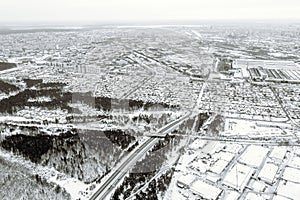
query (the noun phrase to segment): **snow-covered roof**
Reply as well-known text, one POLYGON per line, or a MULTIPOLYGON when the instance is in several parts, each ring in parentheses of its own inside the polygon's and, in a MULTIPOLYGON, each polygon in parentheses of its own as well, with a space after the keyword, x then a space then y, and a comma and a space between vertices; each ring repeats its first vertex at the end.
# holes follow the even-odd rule
POLYGON ((226 191, 226 197, 225 195, 224 199, 229 200, 237 200, 240 196, 240 194, 238 192, 234 191, 226 191))
POLYGON ((183 185, 185 187, 189 187, 194 180, 195 180, 195 176, 191 174, 187 174, 189 175, 182 175, 182 176, 178 178, 177 182, 179 185, 183 185))
POLYGON ((300 157, 298 156, 293 156, 292 160, 290 161, 288 165, 292 167, 299 168, 300 168, 300 157))
POLYGON ((287 151, 287 149, 283 147, 274 147, 272 151, 269 156, 270 157, 281 161, 284 157, 287 151))
POLYGON ((274 68, 283 69, 281 68, 288 69, 299 69, 299 68, 296 63, 292 61, 274 60, 264 60, 246 59, 235 59, 233 67, 236 68, 242 68, 247 67, 251 68, 252 67, 256 67, 254 68, 261 66, 259 67, 270 68, 274 68))
POLYGON ((295 168, 287 167, 286 167, 282 177, 284 180, 293 181, 291 182, 299 183, 299 189, 300 187, 300 178, 299 180, 300 174, 300 170, 295 168))
POLYGON ((274 180, 276 174, 278 170, 278 166, 275 165, 271 163, 266 163, 261 170, 258 176, 260 179, 268 183, 272 184, 274 180))
POLYGON ((290 198, 291 199, 299 199, 300 195, 299 184, 294 183, 289 181, 285 183, 285 182, 283 179, 282 182, 281 180, 277 189, 277 194, 281 196, 290 198))
POLYGON ((198 180, 199 181, 194 182, 192 186, 191 187, 191 191, 194 193, 199 195, 203 198, 213 200, 217 199, 222 192, 222 190, 216 187, 202 181, 198 180))
POLYGON ((246 195, 245 200, 254 200, 252 199, 259 200, 264 200, 265 198, 260 195, 255 193, 250 192, 246 195))
POLYGON ((254 169, 248 166, 238 163, 232 167, 226 175, 223 182, 224 182, 224 184, 240 191, 241 191, 244 189, 252 175, 254 171, 254 169))
POLYGON ((210 171, 215 173, 217 174, 221 174, 226 167, 229 163, 228 161, 223 160, 219 159, 221 160, 217 160, 210 169, 210 171))
POLYGON ((197 139, 190 145, 189 144, 189 148, 195 150, 201 148, 202 148, 206 145, 207 141, 203 140, 197 139))
POLYGON ((270 149, 260 146, 250 145, 252 146, 248 146, 246 150, 242 155, 240 158, 240 162, 254 167, 258 167, 266 156, 269 150, 270 149))
POLYGON ((213 155, 215 156, 212 157, 224 160, 230 162, 235 156, 236 155, 232 153, 225 151, 227 152, 223 151, 221 151, 219 152, 213 155))

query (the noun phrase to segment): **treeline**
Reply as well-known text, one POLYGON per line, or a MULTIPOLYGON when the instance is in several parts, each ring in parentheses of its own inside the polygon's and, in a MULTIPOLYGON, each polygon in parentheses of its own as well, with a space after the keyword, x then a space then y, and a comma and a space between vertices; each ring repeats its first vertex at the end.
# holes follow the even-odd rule
POLYGON ((199 114, 198 115, 198 120, 196 121, 195 130, 197 132, 198 132, 204 123, 204 122, 208 120, 208 119, 211 115, 211 113, 201 113, 199 114))
POLYGON ((1 71, 5 70, 10 69, 18 66, 14 63, 2 62, 0 62, 0 71, 1 71))
MULTIPOLYGON (((110 115, 103 115, 87 116, 70 115, 69 115, 66 117, 67 123, 79 123, 92 122, 101 120, 106 119, 112 119, 112 116, 110 115)), ((73 108, 73 112, 71 113, 78 114, 82 114, 80 110, 76 108, 73 108)))
POLYGON ((12 84, 10 84, 1 80, 0 81, 0 92, 7 94, 11 93, 12 92, 18 91, 19 89, 18 87, 12 84))
POLYGON ((23 80, 28 88, 29 88, 38 84, 40 84, 44 81, 41 79, 23 79, 23 80))
POLYGON ((167 158, 167 153, 168 153, 179 143, 180 137, 178 137, 166 135, 167 136, 163 139, 158 141, 155 145, 147 155, 146 158, 141 161, 137 162, 133 169, 131 170, 134 172, 154 172, 160 169, 167 158))
MULTIPOLYGON (((147 182, 160 170, 167 158, 166 155, 168 152, 172 151, 174 147, 179 143, 180 139, 181 138, 177 137, 167 135, 163 140, 160 140, 146 156, 144 159, 136 163, 136 164, 129 174, 129 176, 125 178, 121 186, 117 188, 112 198, 115 200, 119 199, 122 194, 124 199, 128 198, 132 193, 142 187, 147 182)), ((152 180, 148 187, 144 192, 140 192, 136 197, 138 199, 157 199, 157 191, 162 191, 162 192, 166 190, 171 180, 172 174, 168 172, 157 180, 152 180)))
POLYGON ((139 142, 137 141, 127 149, 127 152, 130 152, 134 149, 139 145, 139 142))
MULTIPOLYGON (((14 135, 6 137, 1 143, 2 148, 20 155, 35 163, 37 163, 50 168, 54 168, 58 171, 64 173, 70 177, 76 178, 86 183, 90 183, 98 179, 103 172, 102 166, 102 159, 97 157, 98 152, 90 152, 89 149, 82 140, 76 129, 68 131, 60 132, 60 135, 49 135, 43 134, 34 136, 30 136, 22 134, 14 135)), ((110 154, 105 156, 111 156, 110 154)))
POLYGON ((39 128, 35 126, 30 126, 26 125, 31 123, 28 121, 26 121, 27 123, 24 122, 24 125, 23 122, 21 126, 21 124, 17 124, 7 123, 6 122, 0 123, 0 134, 1 136, 1 132, 11 132, 9 133, 16 131, 14 130, 18 130, 22 131, 22 133, 30 135, 35 135, 39 133, 39 128))
POLYGON ((106 130, 105 132, 104 130, 104 134, 112 143, 116 144, 122 148, 120 149, 126 149, 136 138, 133 136, 125 133, 124 131, 120 130, 106 130))
MULTIPOLYGON (((95 108, 99 110, 110 111, 117 108, 124 110, 131 110, 143 108, 145 109, 149 108, 151 103, 146 103, 133 100, 129 100, 129 106, 121 107, 112 107, 112 102, 115 102, 115 100, 110 98, 104 97, 98 97, 94 98, 88 93, 77 93, 63 92, 59 89, 49 89, 33 90, 27 89, 15 95, 1 101, 0 112, 12 114, 22 109, 26 106, 43 107, 50 109, 55 109, 59 108, 68 110, 69 113, 73 113, 76 109, 71 108, 68 104, 73 102, 74 103, 78 102, 86 104, 91 106, 95 106, 95 108), (43 97, 47 96, 51 98, 51 101, 43 102, 28 102, 28 99, 33 98, 43 97)), ((120 100, 126 102, 128 100, 120 100)))
POLYGON ((33 87, 31 86, 36 86, 36 87, 41 89, 50 88, 54 88, 58 89, 63 87, 66 86, 66 83, 56 82, 50 82, 44 83, 42 79, 23 79, 24 82, 28 88, 33 87))
POLYGON ((63 93, 58 89, 36 90, 25 89, 25 90, 15 95, 8 98, 4 99, 0 102, 0 112, 3 113, 13 114, 14 113, 25 108, 25 106, 32 107, 44 107, 50 109, 58 109, 56 108, 66 109, 71 112, 72 108, 68 106, 68 104, 72 98, 72 94, 70 93, 63 93), (41 102, 28 102, 29 99, 34 98, 43 97, 45 96, 49 96, 52 100, 53 101, 41 102))
POLYGON ((5 138, 1 143, 1 147, 7 150, 15 153, 20 154, 26 158, 30 159, 32 162, 37 163, 41 162, 41 159, 43 155, 50 151, 53 147, 53 142, 58 139, 59 140, 63 140, 67 138, 77 137, 69 131, 65 132, 67 133, 62 133, 61 135, 57 136, 43 135, 31 136, 22 134, 12 135, 5 138))
MULTIPOLYGON (((144 110, 152 109, 176 107, 164 103, 160 103, 144 102, 139 100, 125 99, 114 99, 106 97, 93 97, 91 92, 82 93, 78 92, 70 93, 72 92, 63 92, 62 89, 65 84, 61 83, 43 83, 41 79, 23 79, 27 86, 27 89, 15 95, 1 101, 0 108, 0 113, 5 113, 12 114, 22 109, 26 106, 31 107, 43 107, 49 109, 58 109, 58 108, 67 110, 69 113, 78 112, 78 109, 71 108, 68 103, 82 103, 94 107, 99 110, 109 111, 118 109, 125 110, 134 110, 143 108, 144 110), (43 102, 28 102, 29 99, 34 99, 40 97, 46 97, 50 97, 51 101, 43 102), (29 89, 34 86, 37 89, 29 89)), ((14 85, 1 84, 0 88, 7 88, 4 90, 16 90, 19 89, 13 86, 14 85)))
POLYGON ((146 122, 148 124, 150 124, 151 120, 150 119, 147 115, 141 114, 138 116, 136 116, 131 119, 134 121, 142 121, 142 120, 146 122))
POLYGON ((86 92, 88 93, 74 93, 72 94, 72 98, 73 102, 78 102, 86 104, 91 106, 95 106, 96 109, 101 110, 108 111, 121 109, 119 110, 135 110, 140 109, 142 108, 146 110, 160 108, 175 108, 177 107, 173 105, 169 105, 165 103, 161 103, 145 102, 140 100, 126 99, 118 99, 106 97, 93 97, 91 92, 86 92))
POLYGON ((143 109, 148 110, 152 109, 171 108, 176 108, 176 106, 167 104, 165 103, 161 103, 145 102, 140 100, 126 99, 114 99, 106 97, 96 97, 95 100, 95 104, 96 108, 106 110, 104 111, 109 111, 113 109, 131 110, 135 110, 143 108, 143 109))
POLYGON ((41 199, 45 200, 62 199, 67 200, 71 199, 70 195, 65 190, 65 189, 54 183, 49 181, 43 174, 39 175, 31 171, 30 172, 24 168, 25 169, 20 169, 17 165, 7 160, 0 158, 0 182, 1 188, 0 195, 0 199, 27 199, 36 200, 41 199))
POLYGON ((217 117, 216 115, 214 119, 208 126, 208 133, 215 135, 216 134, 221 133, 219 132, 223 131, 224 127, 224 119, 221 115, 217 115, 217 117))
POLYGON ((144 199, 151 200, 155 200, 159 199, 157 195, 159 191, 160 192, 164 193, 167 190, 169 185, 170 185, 171 181, 174 171, 173 167, 172 169, 168 170, 165 174, 161 175, 157 180, 155 179, 154 179, 149 183, 149 187, 144 191, 142 191, 134 196, 138 200, 146 200, 144 199))
POLYGON ((37 87, 42 89, 49 88, 56 88, 58 89, 63 87, 67 85, 66 83, 51 82, 47 82, 49 83, 41 83, 37 85, 37 87))
POLYGON ((94 156, 101 160, 101 163, 106 166, 107 170, 112 167, 117 160, 118 160, 120 155, 122 151, 118 146, 110 141, 108 137, 105 136, 103 131, 97 130, 96 130, 79 129, 78 131, 81 142, 90 150, 88 151, 94 152, 94 156))
MULTIPOLYGON (((171 181, 174 171, 173 167, 172 169, 168 170, 166 173, 161 175, 158 179, 154 179, 149 183, 147 188, 143 191, 141 191, 135 195, 135 199, 140 200, 157 200, 158 198, 158 194, 159 192, 163 193, 167 190, 169 185, 170 185, 171 181)), ((156 174, 152 173, 133 173, 135 174, 130 174, 130 176, 125 178, 122 185, 116 189, 114 194, 112 197, 113 200, 119 200, 121 194, 123 195, 123 199, 125 199, 129 197, 133 191, 134 190, 139 190, 136 186, 140 185, 140 188, 156 174)))

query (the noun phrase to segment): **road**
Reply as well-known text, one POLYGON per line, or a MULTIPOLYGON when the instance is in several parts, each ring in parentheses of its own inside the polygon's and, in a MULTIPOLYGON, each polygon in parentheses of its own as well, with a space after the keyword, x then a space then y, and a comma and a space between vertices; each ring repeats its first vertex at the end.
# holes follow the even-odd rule
POLYGON ((25 70, 36 69, 41 67, 43 66, 18 66, 16 67, 0 71, 0 75, 5 74, 11 73, 13 72, 25 70))
POLYGON ((17 71, 21 69, 22 68, 16 67, 14 68, 8 69, 0 71, 0 75, 9 73, 17 71))
MULTIPOLYGON (((131 152, 128 156, 109 176, 109 178, 104 181, 100 187, 89 199, 92 200, 103 200, 107 198, 109 199, 109 194, 114 190, 116 185, 123 179, 128 172, 134 165, 137 161, 141 159, 145 154, 147 152, 156 144, 159 139, 160 138, 149 138, 139 147, 131 152)), ((191 111, 184 116, 168 124, 162 128, 157 132, 161 134, 162 135, 164 135, 168 133, 181 124, 181 123, 192 115, 191 111)))
POLYGON ((123 93, 121 97, 118 98, 123 99, 124 99, 128 98, 131 94, 138 90, 138 89, 144 85, 149 81, 155 77, 156 73, 152 68, 147 65, 143 63, 138 61, 131 58, 128 58, 135 62, 137 62, 137 63, 148 71, 150 76, 146 78, 128 91, 127 90, 124 94, 123 93))
MULTIPOLYGON (((150 137, 139 147, 133 150, 129 156, 123 160, 108 176, 109 176, 89 199, 92 200, 100 200, 109 199, 109 196, 122 179, 125 177, 129 170, 133 167, 136 162, 142 158, 145 154, 147 152, 156 144, 159 138, 154 138, 150 137)), ((208 86, 205 82, 200 89, 200 92, 197 101, 193 110, 188 111, 186 115, 168 124, 159 130, 157 131, 157 135, 161 135, 163 136, 170 132, 175 128, 180 125, 183 121, 198 113, 198 109, 205 89, 208 86)))
POLYGON ((218 72, 218 68, 219 62, 220 61, 219 58, 216 58, 216 64, 215 62, 214 72, 218 72))
MULTIPOLYGON (((290 115, 289 111, 286 109, 284 104, 282 100, 279 96, 277 92, 274 88, 270 86, 270 88, 274 95, 280 105, 282 109, 285 113, 288 118, 296 127, 300 128, 300 124, 297 123, 290 115)), ((297 135, 294 136, 298 137, 297 135)))
POLYGON ((132 194, 127 198, 124 200, 127 200, 134 199, 135 195, 139 194, 139 193, 147 188, 152 181, 158 177, 159 177, 164 173, 172 167, 168 165, 166 166, 161 169, 160 170, 160 171, 155 174, 150 180, 145 183, 144 184, 142 187, 132 194))
POLYGON ((124 99, 128 98, 131 94, 138 90, 138 89, 144 85, 146 85, 147 82, 153 78, 154 78, 155 74, 151 75, 151 76, 146 78, 142 81, 140 82, 135 86, 120 97, 118 98, 120 99, 124 99))
POLYGON ((204 82, 200 90, 196 105, 195 109, 201 108, 200 107, 200 106, 202 102, 202 100, 201 99, 204 93, 204 91, 208 84, 206 83, 208 82, 204 82))

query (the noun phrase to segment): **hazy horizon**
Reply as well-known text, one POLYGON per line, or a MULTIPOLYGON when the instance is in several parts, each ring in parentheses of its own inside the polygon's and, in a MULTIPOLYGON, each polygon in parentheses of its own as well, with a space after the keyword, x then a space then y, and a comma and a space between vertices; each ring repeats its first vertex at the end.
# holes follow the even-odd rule
POLYGON ((241 1, 237 0, 212 0, 208 1, 194 0, 166 0, 162 1, 156 0, 112 0, 108 1, 98 0, 54 0, 50 1, 28 0, 12 0, 0 2, 0 25, 45 24, 76 24, 123 23, 153 23, 182 21, 249 21, 300 21, 300 1, 296 0, 245 0, 241 1))
POLYGON ((251 19, 235 20, 223 19, 218 20, 157 20, 153 21, 147 20, 122 20, 116 21, 118 20, 112 21, 44 21, 36 22, 32 21, 24 22, 16 22, 18 21, 10 22, 6 22, 0 21, 0 28, 5 28, 5 27, 9 28, 18 27, 56 27, 54 26, 61 27, 65 26, 76 27, 82 27, 105 26, 195 26, 219 24, 238 24, 247 25, 270 24, 300 24, 300 19, 278 19, 274 20, 266 19, 257 19, 255 20, 251 19))

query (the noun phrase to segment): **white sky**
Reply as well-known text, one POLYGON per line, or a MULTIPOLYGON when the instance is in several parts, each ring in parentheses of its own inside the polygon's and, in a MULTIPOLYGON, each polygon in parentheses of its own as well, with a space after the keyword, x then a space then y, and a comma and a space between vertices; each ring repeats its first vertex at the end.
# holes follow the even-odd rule
POLYGON ((84 21, 124 21, 128 20, 132 21, 171 20, 204 20, 231 19, 235 20, 248 19, 300 19, 300 0, 104 0, 14 0, 0 0, 0 22, 45 22, 49 21, 53 22, 84 21))

